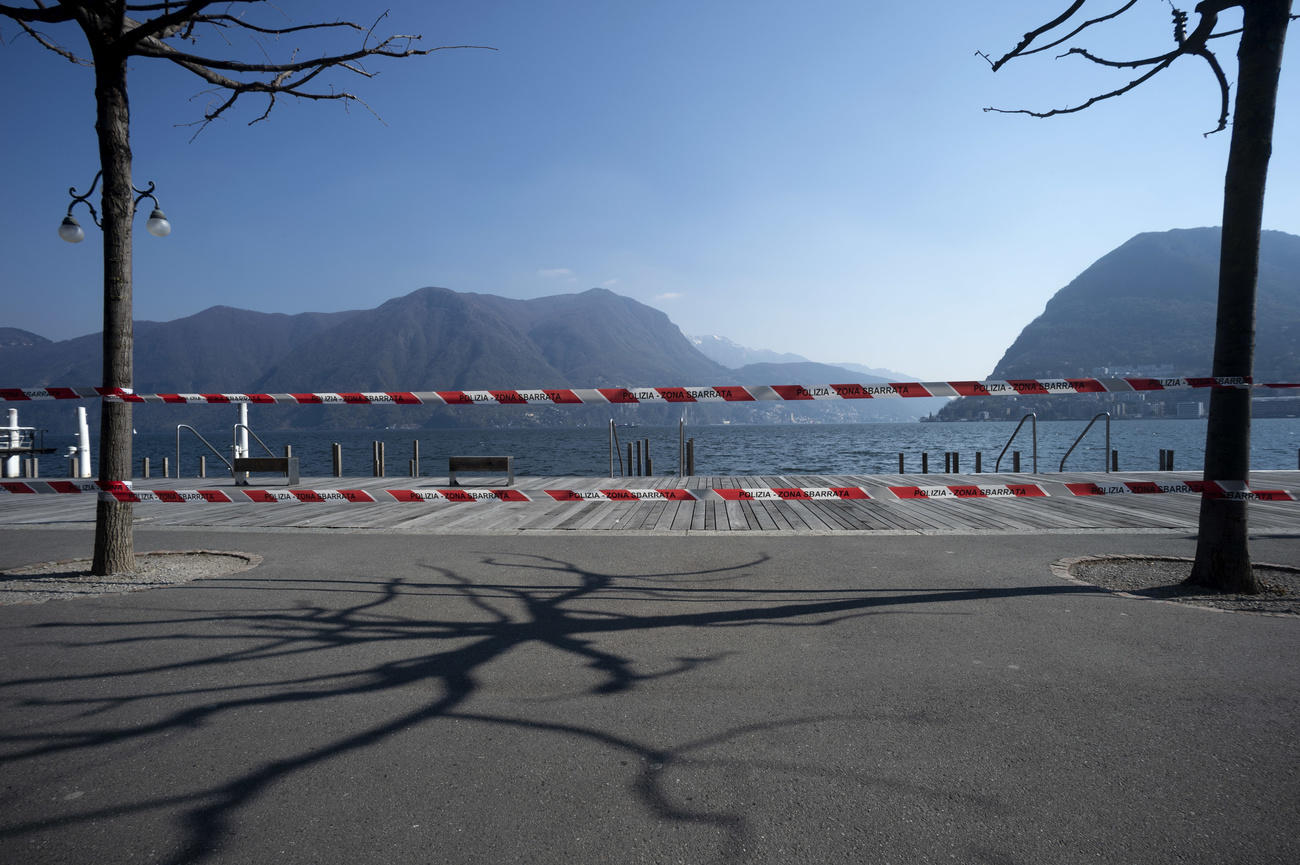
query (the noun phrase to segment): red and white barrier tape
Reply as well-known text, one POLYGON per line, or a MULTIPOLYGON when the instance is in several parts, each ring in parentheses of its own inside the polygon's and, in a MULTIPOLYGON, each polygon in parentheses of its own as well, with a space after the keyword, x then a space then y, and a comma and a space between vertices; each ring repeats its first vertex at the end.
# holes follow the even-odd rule
POLYGON ((1027 497, 1047 497, 1048 493, 1042 487, 1035 484, 970 484, 964 485, 922 486, 890 486, 889 489, 897 498, 905 500, 926 499, 972 499, 976 498, 997 499, 1027 497))
POLYGON ((0 401, 30 401, 98 398, 135 403, 205 404, 402 405, 524 405, 701 403, 977 396, 1053 395, 1088 393, 1144 392, 1194 388, 1300 388, 1300 383, 1252 383, 1248 377, 1200 377, 1154 378, 1129 377, 1106 379, 1086 378, 876 383, 862 384, 658 387, 553 389, 457 390, 402 392, 226 393, 141 393, 125 389, 94 387, 40 387, 0 388, 0 401))
MULTIPOLYGON (((74 494, 98 492, 104 499, 131 502, 284 503, 483 502, 648 502, 721 500, 726 501, 853 501, 874 499, 864 487, 809 487, 621 489, 617 488, 590 490, 554 489, 532 490, 491 488, 349 490, 345 489, 230 488, 138 490, 126 482, 9 480, 0 482, 0 492, 15 494, 74 494)), ((1279 489, 1253 489, 1241 482, 1182 482, 1128 481, 1120 482, 1062 484, 1072 496, 1083 497, 1172 493, 1197 494, 1214 498, 1260 501, 1300 501, 1300 493, 1279 489)), ((905 501, 1034 498, 1051 497, 1042 485, 1009 483, 887 487, 896 499, 905 501)))
POLYGON ((1253 489, 1241 481, 1224 481, 1210 482, 1190 480, 1185 482, 1135 481, 1097 483, 1067 483, 1063 485, 1075 496, 1138 495, 1172 493, 1187 493, 1200 494, 1210 498, 1236 500, 1273 501, 1300 501, 1300 497, 1286 490, 1253 489))

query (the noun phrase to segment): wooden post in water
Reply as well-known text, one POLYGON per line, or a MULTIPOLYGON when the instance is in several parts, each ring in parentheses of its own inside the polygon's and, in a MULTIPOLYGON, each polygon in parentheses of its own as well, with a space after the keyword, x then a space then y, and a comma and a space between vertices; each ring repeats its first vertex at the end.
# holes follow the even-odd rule
POLYGON ((1112 449, 1110 455, 1110 472, 1119 472, 1118 461, 1118 453, 1117 449, 1112 449))
POLYGON ((146 479, 150 478, 150 461, 149 457, 142 457, 142 477, 146 479))
POLYGON ((649 438, 644 438, 644 455, 645 475, 648 476, 652 475, 650 452, 650 442, 649 438))
POLYGON ((420 447, 418 439, 413 440, 413 456, 411 462, 411 477, 420 477, 420 447))
POLYGON ((163 458, 163 478, 170 478, 170 461, 169 457, 165 456, 163 458))
POLYGON ((206 469, 206 455, 200 455, 199 460, 199 478, 207 478, 206 469))
POLYGON ((634 476, 642 476, 642 444, 640 439, 636 439, 635 444, 636 449, 635 454, 636 457, 635 462, 634 476))
POLYGON ((978 451, 975 454, 975 463, 974 472, 978 474, 982 472, 982 452, 978 451))
POLYGON ((898 470, 899 474, 904 474, 904 453, 899 451, 898 456, 898 470))
POLYGON ((695 472, 695 439, 692 437, 687 440, 686 452, 687 460, 687 475, 694 476, 695 472))
POLYGON ((948 451, 944 451, 944 473, 950 473, 951 469, 952 453, 948 451))
POLYGON ((921 474, 928 474, 928 452, 922 452, 921 457, 921 474))
POLYGON ((336 477, 342 477, 342 462, 341 443, 333 442, 331 446, 332 465, 333 475, 336 477))
POLYGON ((1013 472, 1018 473, 1021 471, 1020 451, 1013 451, 1012 454, 1013 460, 1013 464, 1012 468, 1013 472))
POLYGON ((960 473, 960 461, 959 452, 955 451, 952 454, 952 472, 956 474, 960 473))

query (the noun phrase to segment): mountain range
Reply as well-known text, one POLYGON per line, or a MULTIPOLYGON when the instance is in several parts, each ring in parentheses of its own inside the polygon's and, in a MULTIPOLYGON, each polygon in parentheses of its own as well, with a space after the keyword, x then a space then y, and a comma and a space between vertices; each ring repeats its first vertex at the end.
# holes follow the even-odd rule
MULTIPOLYGON (((908 374, 854 364, 826 365, 792 354, 745 348, 721 336, 687 337, 662 312, 604 289, 525 300, 429 287, 387 301, 372 309, 324 313, 274 314, 217 306, 171 322, 138 321, 135 328, 136 389, 147 392, 278 392, 293 391, 495 389, 552 387, 873 383, 912 380, 908 374)), ((1208 375, 1213 344, 1219 229, 1199 228, 1140 234, 1097 261, 1055 294, 1012 344, 989 376, 996 378, 1208 375)), ((849 422, 914 420, 937 412, 936 420, 1009 419, 1031 410, 1043 417, 1087 417, 1101 410, 1140 416, 1172 414, 1205 394, 1185 391, 1152 395, 881 400, 693 405, 688 409, 693 423, 849 422)), ((674 423, 682 406, 529 406, 499 408, 290 406, 259 410, 258 425, 310 428, 401 426, 602 425, 612 417, 626 423, 674 423)), ((1262 238, 1257 321, 1256 380, 1300 381, 1300 237, 1273 231, 1262 238)), ((17 328, 0 327, 0 386, 85 385, 99 383, 100 334, 56 341, 17 328)), ((137 426, 194 423, 207 412, 228 421, 226 406, 137 406, 137 426)), ((22 405, 24 425, 66 427, 66 404, 22 405)))
MULTIPOLYGON (((371 309, 329 313, 271 314, 218 306, 172 322, 137 321, 135 329, 135 388, 144 392, 260 392, 424 390, 563 387, 880 382, 883 378, 810 362, 752 364, 732 370, 702 354, 662 312, 604 289, 526 300, 425 287, 371 309)), ((387 425, 561 425, 605 423, 611 416, 640 423, 669 423, 680 417, 682 407, 575 407, 529 406, 470 410, 438 407, 286 407, 259 413, 276 416, 262 423, 316 428, 387 425)), ((57 342, 14 328, 0 329, 0 366, 5 381, 20 386, 86 384, 99 382, 99 334, 57 342)), ((941 400, 798 404, 692 405, 693 422, 741 422, 909 420, 939 408, 941 400)), ((137 426, 161 418, 177 416, 173 406, 137 406, 137 426)), ((33 404, 23 412, 45 412, 47 407, 33 404)))

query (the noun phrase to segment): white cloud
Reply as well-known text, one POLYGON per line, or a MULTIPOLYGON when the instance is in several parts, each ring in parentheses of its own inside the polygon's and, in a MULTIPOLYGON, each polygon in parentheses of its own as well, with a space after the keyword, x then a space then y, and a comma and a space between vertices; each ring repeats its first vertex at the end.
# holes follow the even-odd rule
POLYGON ((601 283, 601 287, 609 289, 612 288, 620 282, 620 280, 616 278, 606 280, 601 283))
POLYGON ((551 279, 564 279, 571 280, 575 278, 574 272, 568 268, 543 268, 538 271, 538 275, 544 278, 551 279))
POLYGON ((667 301, 676 300, 684 297, 684 293, 680 292, 667 292, 655 296, 653 300, 660 301, 667 301))

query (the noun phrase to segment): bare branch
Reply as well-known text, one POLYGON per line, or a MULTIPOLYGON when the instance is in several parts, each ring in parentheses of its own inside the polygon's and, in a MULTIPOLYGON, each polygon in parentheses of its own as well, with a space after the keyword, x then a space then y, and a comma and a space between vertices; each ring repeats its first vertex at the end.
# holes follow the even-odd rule
POLYGON ((1075 47, 1058 56, 1058 59, 1072 55, 1080 56, 1096 64, 1116 68, 1136 68, 1153 65, 1163 62, 1170 61, 1183 52, 1176 50, 1160 56, 1140 60, 1114 61, 1099 57, 1082 48, 1075 47))
POLYGON ((1229 112, 1230 88, 1226 76, 1213 52, 1206 49, 1197 53, 1208 63, 1215 76, 1220 89, 1221 101, 1221 111, 1216 128, 1205 133, 1206 138, 1210 135, 1224 130, 1227 126, 1229 112))
MULTIPOLYGON (((1230 87, 1215 54, 1207 46, 1208 40, 1241 31, 1217 34, 1213 32, 1218 22, 1218 14, 1228 8, 1240 5, 1242 0, 1202 0, 1194 7, 1199 19, 1192 33, 1187 32, 1188 14, 1170 4, 1173 22, 1173 35, 1176 48, 1168 53, 1138 60, 1111 60, 1095 55, 1083 48, 1072 47, 1058 57, 1077 55, 1095 64, 1112 68, 1151 68, 1139 77, 1116 89, 1096 95, 1076 106, 1045 111, 985 107, 986 112, 1025 114, 1040 118, 1079 112, 1097 103, 1129 92, 1169 66, 1180 56, 1198 56, 1209 65, 1219 86, 1221 109, 1216 128, 1206 135, 1225 129, 1227 125, 1230 87)), ((1012 58, 1032 54, 1063 43, 1092 24, 1116 17, 1134 5, 1129 2, 1111 14, 1085 23, 1064 37, 1042 46, 1030 49, 1033 40, 1048 33, 1068 19, 1077 11, 1079 4, 1075 3, 1054 21, 1030 33, 1010 52, 995 63, 990 62, 994 71, 1012 58)), ((976 52, 988 60, 988 55, 976 52)), ((1300 16, 1290 16, 1293 21, 1300 16)))
POLYGON ((982 111, 989 112, 1012 114, 1024 114, 1039 118, 1043 118, 1083 111, 1095 104, 1127 93, 1151 78, 1170 65, 1179 54, 1175 52, 1165 61, 1156 66, 1138 78, 1115 90, 1094 96, 1083 103, 1076 106, 1042 112, 1038 112, 1026 109, 1004 109, 993 107, 986 107, 982 111))
POLYGON ((170 11, 144 22, 136 22, 128 18, 125 23, 132 26, 123 35, 120 45, 123 50, 130 52, 132 47, 147 39, 174 35, 184 24, 197 15, 205 8, 219 0, 190 0, 178 8, 172 5, 170 11))
POLYGON ((247 21, 237 16, 226 14, 196 16, 189 24, 190 30, 201 24, 208 24, 215 27, 222 26, 233 26, 261 34, 278 36, 302 31, 332 28, 343 28, 361 30, 361 26, 353 22, 340 20, 332 22, 324 22, 282 27, 277 28, 260 26, 247 21))
POLYGON ((992 63, 992 67, 995 72, 1003 65, 1011 59, 1019 55, 1039 36, 1052 30, 1070 18, 1083 6, 1084 0, 1075 0, 1070 7, 1055 19, 1036 29, 1025 34, 1020 43, 996 62, 992 63))
POLYGON ((1082 24, 1066 35, 1050 43, 1032 49, 1020 51, 1018 56, 1026 56, 1045 51, 1063 44, 1087 28, 1114 18, 1122 14, 1135 4, 1138 0, 1129 0, 1123 6, 1108 14, 1087 21, 1082 24))
POLYGON ((42 5, 35 7, 18 7, 0 4, 0 14, 18 22, 55 23, 61 23, 73 20, 73 13, 68 9, 62 6, 52 7, 46 7, 42 5))
POLYGON ((70 50, 52 41, 30 26, 27 22, 19 20, 18 25, 33 39, 42 46, 75 64, 93 67, 93 61, 77 56, 70 50))

